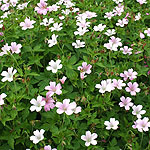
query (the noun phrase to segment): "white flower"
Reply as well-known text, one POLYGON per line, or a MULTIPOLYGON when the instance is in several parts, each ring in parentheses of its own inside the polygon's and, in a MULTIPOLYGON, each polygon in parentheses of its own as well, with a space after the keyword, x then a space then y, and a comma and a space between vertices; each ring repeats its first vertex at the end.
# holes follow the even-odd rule
POLYGON ((115 29, 111 29, 113 30, 109 29, 104 33, 108 36, 111 36, 115 34, 116 34, 115 29))
POLYGON ((106 121, 105 120, 104 125, 108 126, 105 128, 108 130, 112 129, 115 130, 118 128, 119 121, 117 120, 114 119, 116 118, 110 118, 110 121, 106 121))
POLYGON ((82 135, 81 138, 81 139, 85 141, 85 146, 87 146, 87 147, 91 145, 89 144, 96 145, 97 143, 97 141, 95 139, 99 136, 95 133, 91 134, 91 132, 90 131, 86 131, 86 135, 82 135))
POLYGON ((45 68, 49 71, 50 70, 52 70, 53 73, 55 73, 59 70, 57 69, 61 69, 62 68, 62 64, 60 64, 61 62, 62 61, 58 59, 58 61, 57 59, 55 63, 52 59, 49 63, 50 66, 49 66, 45 68))
POLYGON ((58 35, 53 34, 52 37, 52 39, 48 40, 48 44, 50 44, 47 46, 51 47, 57 44, 57 39, 58 35))
POLYGON ((2 53, 1 51, 0 56, 3 56, 4 54, 8 54, 9 50, 10 52, 11 47, 10 45, 9 47, 7 42, 1 49, 2 49, 2 53))
POLYGON ((114 88, 111 82, 111 80, 103 80, 102 79, 101 84, 96 84, 96 86, 94 87, 98 88, 100 93, 105 93, 106 91, 111 92, 113 89, 114 91, 114 88))
POLYGON ((45 105, 45 101, 42 101, 42 96, 38 96, 37 99, 38 100, 33 99, 29 102, 34 105, 30 107, 31 112, 32 111, 36 111, 35 110, 38 112, 41 111, 43 105, 44 106, 45 105))
POLYGON ((121 21, 119 18, 118 23, 116 23, 117 26, 124 27, 125 24, 128 24, 128 19, 123 18, 121 21))
POLYGON ((123 0, 112 0, 117 4, 120 4, 118 3, 123 2, 123 0))
POLYGON ((80 40, 76 40, 76 44, 75 42, 72 43, 72 47, 73 46, 76 48, 85 47, 85 42, 80 42, 80 40))
POLYGON ((45 131, 44 129, 39 130, 41 131, 37 130, 33 132, 34 136, 32 136, 31 135, 30 140, 33 141, 34 144, 36 144, 40 141, 44 139, 44 136, 43 135, 45 131))
POLYGON ((141 114, 142 115, 146 113, 146 111, 141 109, 144 107, 141 105, 135 106, 135 105, 131 108, 133 109, 132 114, 137 116, 137 118, 141 118, 141 114))
POLYGON ((52 31, 51 32, 55 31, 59 31, 63 28, 60 26, 64 25, 62 23, 58 24, 59 23, 54 23, 53 26, 54 27, 48 28, 52 31))
POLYGON ((11 68, 8 68, 8 72, 6 71, 4 71, 0 74, 5 77, 0 81, 4 82, 8 80, 9 82, 13 81, 13 76, 17 71, 15 68, 13 72, 13 67, 9 67, 11 68))
POLYGON ((104 30, 106 26, 106 25, 99 24, 98 26, 94 26, 94 31, 100 31, 100 32, 104 30))
POLYGON ((138 15, 135 16, 135 21, 140 20, 141 16, 141 13, 139 11, 138 15))
POLYGON ((7 95, 4 93, 3 92, 0 96, 0 105, 3 105, 4 103, 4 99, 7 95))
POLYGON ((114 16, 113 12, 106 12, 104 18, 106 18, 110 19, 114 16))
POLYGON ((148 37, 149 35, 150 37, 150 28, 149 28, 143 32, 146 33, 148 37))
POLYGON ((82 28, 80 27, 77 29, 78 30, 73 33, 76 35, 80 35, 81 36, 85 34, 85 33, 89 31, 87 28, 82 28))
POLYGON ((39 24, 41 25, 48 26, 52 23, 54 23, 54 22, 53 18, 50 18, 49 20, 46 18, 42 20, 44 21, 39 24))

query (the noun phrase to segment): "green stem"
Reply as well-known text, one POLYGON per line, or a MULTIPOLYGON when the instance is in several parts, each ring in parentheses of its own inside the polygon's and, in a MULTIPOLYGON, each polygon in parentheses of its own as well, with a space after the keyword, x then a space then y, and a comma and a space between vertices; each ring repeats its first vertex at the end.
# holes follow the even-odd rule
POLYGON ((142 145, 143 137, 144 133, 142 131, 142 136, 140 144, 141 149, 142 149, 142 145))

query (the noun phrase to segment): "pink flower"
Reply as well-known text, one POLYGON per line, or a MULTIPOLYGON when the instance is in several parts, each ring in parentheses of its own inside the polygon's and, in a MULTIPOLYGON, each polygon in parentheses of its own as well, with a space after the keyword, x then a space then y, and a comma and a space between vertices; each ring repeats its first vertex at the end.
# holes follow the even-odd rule
POLYGON ((16 53, 17 54, 21 52, 20 48, 23 46, 20 44, 15 43, 17 42, 11 42, 11 49, 12 53, 16 53))
POLYGON ((126 86, 126 84, 122 82, 124 81, 122 80, 118 79, 120 80, 113 79, 112 81, 114 82, 112 83, 113 87, 120 89, 122 89, 122 87, 126 86))
POLYGON ((135 106, 135 105, 131 108, 133 109, 132 114, 137 116, 137 118, 141 118, 141 114, 142 115, 146 113, 146 111, 141 109, 144 107, 141 105, 135 106))
POLYGON ((136 92, 140 92, 140 88, 138 88, 138 86, 137 82, 134 82, 133 85, 130 81, 127 85, 129 86, 124 89, 128 92, 130 92, 130 94, 134 96, 135 94, 136 96, 136 92))
POLYGON ((80 75, 81 79, 84 79, 86 77, 85 74, 85 73, 90 74, 91 72, 92 65, 88 64, 88 66, 86 62, 83 62, 81 67, 80 65, 78 68, 79 72, 80 70, 80 75))
POLYGON ((106 12, 104 18, 106 18, 110 19, 114 16, 113 12, 106 12))
POLYGON ((46 0, 40 0, 40 3, 36 4, 39 6, 37 7, 35 7, 35 12, 36 10, 38 14, 41 14, 46 15, 48 10, 47 5, 48 4, 44 1, 48 1, 46 0))
POLYGON ((120 76, 124 78, 124 80, 125 82, 128 78, 128 72, 126 71, 123 72, 125 73, 120 73, 120 76))
POLYGON ((3 92, 0 96, 0 105, 3 105, 4 103, 4 99, 7 95, 4 93, 3 92))
POLYGON ((44 147, 44 150, 58 150, 55 148, 52 149, 50 145, 48 145, 44 147))
POLYGON ((0 56, 3 56, 4 54, 8 54, 8 53, 10 50, 11 46, 10 45, 9 47, 7 42, 1 49, 2 49, 2 53, 1 51, 0 56))
POLYGON ((64 83, 67 78, 66 76, 62 76, 64 77, 62 79, 58 79, 60 80, 63 85, 64 83))
POLYGON ((138 73, 134 71, 133 71, 132 67, 131 69, 128 69, 128 78, 131 80, 135 79, 136 78, 138 77, 136 76, 138 73))
POLYGON ((149 119, 150 118, 144 117, 143 119, 139 119, 135 122, 137 123, 136 128, 137 128, 139 132, 141 132, 146 131, 144 132, 149 131, 150 124, 149 119))
POLYGON ((124 46, 124 48, 120 48, 121 51, 123 51, 123 54, 127 54, 131 55, 133 53, 130 51, 134 50, 132 48, 128 48, 128 46, 124 46))
POLYGON ((120 99, 122 101, 119 103, 120 107, 125 107, 126 111, 127 110, 131 109, 129 108, 133 106, 133 102, 132 104, 131 99, 130 97, 125 98, 123 95, 120 99))
POLYGON ((148 2, 145 1, 147 0, 138 0, 136 1, 140 3, 140 5, 141 5, 148 2))
POLYGON ((63 103, 60 102, 56 102, 56 107, 58 108, 57 111, 58 114, 61 114, 65 112, 68 116, 69 115, 73 114, 73 109, 77 108, 76 107, 76 103, 74 102, 70 103, 70 99, 65 99, 64 98, 63 103))
POLYGON ((141 31, 140 33, 140 37, 141 39, 145 38, 145 36, 141 31))
POLYGON ((42 97, 42 100, 46 102, 44 108, 45 111, 50 111, 51 108, 52 110, 55 106, 54 102, 55 102, 53 98, 50 96, 48 92, 47 91, 46 98, 42 97))
POLYGON ((48 94, 50 95, 48 96, 52 96, 55 92, 58 96, 59 95, 62 93, 61 89, 62 89, 61 85, 59 82, 56 86, 56 82, 51 82, 50 80, 50 86, 46 86, 45 89, 45 90, 49 90, 48 94))
POLYGON ((22 31, 23 30, 34 28, 33 24, 37 21, 31 20, 29 20, 31 19, 26 17, 25 22, 21 22, 20 25, 22 27, 22 31))

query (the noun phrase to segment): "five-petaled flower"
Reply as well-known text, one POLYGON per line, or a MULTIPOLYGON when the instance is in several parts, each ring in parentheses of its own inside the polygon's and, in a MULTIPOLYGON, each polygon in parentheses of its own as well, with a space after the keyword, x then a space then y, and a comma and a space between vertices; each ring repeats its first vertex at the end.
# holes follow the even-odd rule
POLYGON ((31 112, 32 111, 36 111, 35 110, 38 112, 41 111, 42 107, 43 106, 44 106, 46 102, 44 100, 43 102, 42 96, 38 96, 37 99, 38 100, 33 99, 29 102, 34 105, 30 107, 31 112))
POLYGON ((0 74, 5 77, 1 79, 3 80, 0 81, 4 82, 8 80, 9 82, 13 81, 13 77, 14 75, 17 71, 15 68, 13 72, 13 67, 9 67, 11 68, 8 68, 8 72, 6 71, 4 71, 0 74))
POLYGON ((105 120, 104 125, 108 126, 105 128, 108 130, 112 129, 115 130, 118 128, 119 121, 117 120, 114 119, 116 118, 110 118, 110 121, 106 121, 105 120))
POLYGON ((91 134, 91 132, 90 131, 86 131, 86 135, 82 135, 81 138, 81 139, 85 141, 85 146, 87 146, 87 147, 91 145, 92 143, 92 145, 96 145, 97 143, 97 141, 95 139, 99 136, 95 133, 91 134))
POLYGON ((43 135, 45 131, 44 129, 39 130, 41 131, 37 130, 33 132, 34 135, 30 137, 30 140, 33 141, 34 144, 36 144, 40 142, 40 141, 44 139, 44 135, 43 135))
POLYGON ((7 95, 4 93, 3 92, 0 96, 0 105, 3 105, 4 103, 4 99, 7 95))

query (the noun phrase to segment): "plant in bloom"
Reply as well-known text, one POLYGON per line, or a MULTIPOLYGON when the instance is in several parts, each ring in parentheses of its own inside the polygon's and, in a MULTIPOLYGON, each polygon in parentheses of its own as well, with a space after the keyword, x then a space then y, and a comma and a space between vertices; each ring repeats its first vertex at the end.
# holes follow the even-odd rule
POLYGON ((118 128, 119 121, 117 120, 114 119, 116 118, 110 118, 110 121, 106 121, 105 120, 104 125, 108 126, 105 128, 108 130, 112 129, 115 130, 118 128))
POLYGON ((25 17, 27 18, 23 21, 25 22, 21 22, 20 25, 22 27, 22 31, 23 30, 34 28, 33 24, 37 21, 31 20, 30 19, 30 18, 25 17))
POLYGON ((52 149, 50 145, 48 145, 44 147, 44 150, 58 150, 55 148, 52 149))
POLYGON ((40 3, 36 4, 39 6, 37 7, 35 7, 35 12, 36 10, 38 14, 41 14, 46 15, 48 10, 47 5, 48 4, 44 1, 48 1, 46 0, 40 0, 40 3))
POLYGON ((132 108, 133 104, 131 101, 132 99, 130 97, 126 97, 126 99, 123 95, 120 99, 122 101, 119 103, 120 107, 125 107, 125 110, 129 110, 130 108, 131 106, 132 108))
POLYGON ((92 65, 88 64, 88 66, 86 62, 83 62, 81 67, 80 65, 78 68, 79 72, 80 70, 80 75, 81 79, 83 79, 87 76, 83 76, 87 73, 88 74, 92 73, 91 72, 92 65))
POLYGON ((33 141, 34 144, 36 144, 43 140, 44 139, 44 135, 43 135, 45 131, 44 129, 39 130, 41 131, 37 130, 33 132, 34 135, 30 137, 30 140, 33 141))
POLYGON ((107 91, 108 92, 112 92, 110 91, 114 90, 114 85, 113 87, 112 80, 110 79, 106 79, 108 80, 103 80, 102 79, 101 84, 96 84, 96 86, 94 87, 98 88, 100 93, 105 93, 107 91))
POLYGON ((36 99, 33 99, 29 102, 34 105, 30 107, 31 112, 32 111, 36 111, 35 110, 38 112, 41 111, 43 105, 44 107, 46 103, 45 100, 44 102, 42 96, 38 96, 36 101, 36 99))
POLYGON ((10 52, 11 46, 8 46, 8 43, 4 44, 6 45, 3 45, 2 49, 1 47, 2 52, 0 52, 0 56, 2 56, 9 53, 7 52, 10 52))
POLYGON ((49 71, 50 70, 52 70, 53 73, 55 73, 59 70, 57 69, 61 69, 62 68, 62 64, 60 64, 61 62, 62 61, 58 59, 58 61, 57 59, 55 63, 52 59, 49 63, 50 66, 48 66, 45 68, 49 71))
POLYGON ((3 82, 8 81, 10 82, 13 81, 13 77, 15 73, 16 75, 17 70, 15 68, 13 71, 13 67, 9 67, 11 68, 8 68, 8 73, 7 71, 3 71, 1 74, 1 76, 4 76, 1 81, 3 82))
POLYGON ((140 92, 140 88, 138 88, 138 86, 137 82, 134 82, 133 85, 130 81, 127 85, 129 86, 124 89, 128 92, 130 92, 131 95, 135 96, 136 94, 136 93, 140 92))
POLYGON ((146 113, 146 111, 141 109, 144 107, 142 105, 138 105, 138 106, 135 105, 131 108, 133 109, 132 114, 137 116, 137 118, 141 118, 141 114, 142 115, 146 113))
POLYGON ((81 42, 80 40, 76 40, 76 44, 75 42, 72 43, 72 47, 73 45, 76 49, 77 48, 85 47, 85 42, 81 42))
POLYGON ((61 114, 65 112, 68 116, 69 115, 73 114, 74 111, 73 111, 76 107, 76 103, 74 102, 70 103, 70 99, 65 99, 64 98, 63 103, 59 102, 56 102, 56 107, 58 108, 57 111, 58 114, 61 114))
POLYGON ((50 44, 47 46, 51 47, 57 44, 57 39, 58 35, 53 34, 52 37, 52 39, 48 40, 48 44, 50 44))
POLYGON ((149 119, 148 117, 144 117, 143 119, 139 119, 134 122, 136 124, 132 126, 135 130, 137 128, 139 132, 141 132, 145 131, 145 132, 149 131, 150 124, 149 119))
POLYGON ((12 52, 12 53, 16 53, 17 54, 21 52, 20 48, 23 46, 20 44, 15 43, 17 42, 12 42, 11 44, 11 48, 10 48, 12 52))
POLYGON ((46 86, 45 89, 45 90, 49 90, 48 91, 49 96, 52 96, 55 92, 58 96, 59 95, 62 93, 61 89, 62 89, 61 85, 59 82, 56 86, 56 82, 51 82, 50 80, 50 86, 46 86))
POLYGON ((62 84, 64 84, 67 78, 66 76, 62 76, 64 77, 62 79, 58 79, 60 80, 62 84))
POLYGON ((90 131, 86 131, 86 134, 81 136, 81 138, 84 142, 85 140, 85 146, 87 146, 87 147, 91 145, 92 144, 93 145, 97 145, 97 141, 95 139, 99 136, 95 133, 92 133, 92 135, 90 131))
POLYGON ((127 54, 131 55, 132 53, 133 48, 132 50, 132 48, 128 48, 128 46, 124 46, 124 47, 119 49, 124 52, 122 53, 126 55, 127 54))
POLYGON ((150 28, 149 28, 143 32, 146 33, 148 37, 149 35, 150 37, 150 28))
POLYGON ((52 110, 55 106, 54 102, 55 102, 53 98, 50 96, 48 92, 46 94, 46 98, 42 97, 42 100, 45 101, 44 110, 46 111, 50 111, 51 108, 52 110))
POLYGON ((113 83, 112 84, 114 88, 122 89, 122 87, 126 86, 126 84, 122 82, 124 81, 122 80, 118 79, 120 80, 114 79, 112 81, 113 83))
POLYGON ((7 95, 4 93, 3 92, 0 96, 0 105, 3 105, 4 103, 4 99, 7 95))

